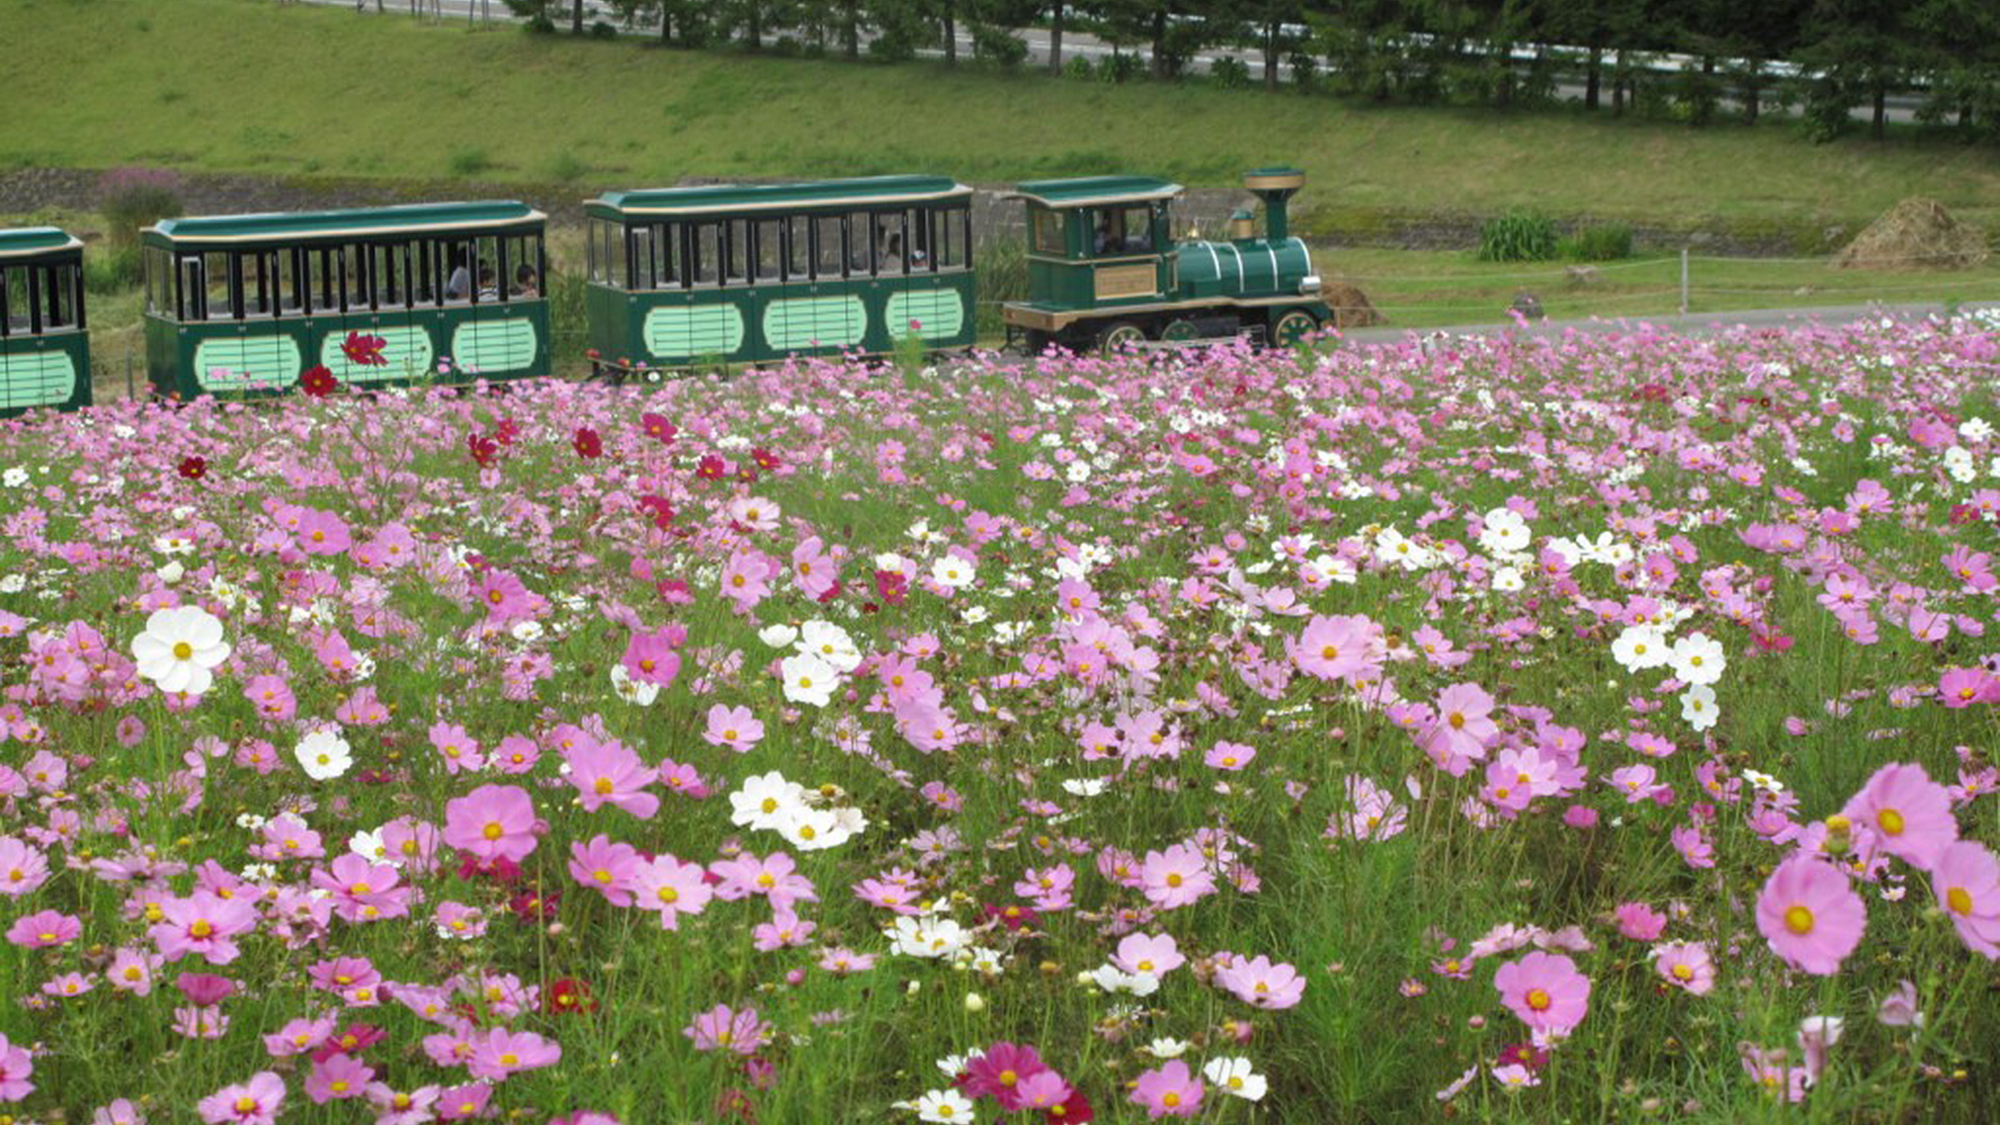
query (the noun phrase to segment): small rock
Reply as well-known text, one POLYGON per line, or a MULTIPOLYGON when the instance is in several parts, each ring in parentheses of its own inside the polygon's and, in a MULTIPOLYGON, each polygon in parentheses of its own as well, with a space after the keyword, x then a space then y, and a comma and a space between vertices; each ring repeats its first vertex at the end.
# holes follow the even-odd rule
POLYGON ((1529 320, 1541 320, 1545 318, 1545 313, 1541 303, 1536 295, 1526 292, 1518 293, 1510 309, 1529 320))
POLYGON ((1581 286, 1594 285, 1601 281, 1601 273, 1597 267, 1588 265, 1572 265, 1565 268, 1565 277, 1572 286, 1581 286))

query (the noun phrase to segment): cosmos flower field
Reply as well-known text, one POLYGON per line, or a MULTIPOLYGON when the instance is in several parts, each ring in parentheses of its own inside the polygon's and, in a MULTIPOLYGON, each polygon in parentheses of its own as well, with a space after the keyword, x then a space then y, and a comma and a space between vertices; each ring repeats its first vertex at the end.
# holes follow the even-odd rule
POLYGON ((558 382, 162 407, 134 404, 0 423, 0 1114, 13 1123, 884 1122, 1945 1121, 2000 1119, 2000 774, 1995 765, 2000 326, 1963 320, 1721 335, 1462 341, 901 369, 829 362, 626 389, 558 382))

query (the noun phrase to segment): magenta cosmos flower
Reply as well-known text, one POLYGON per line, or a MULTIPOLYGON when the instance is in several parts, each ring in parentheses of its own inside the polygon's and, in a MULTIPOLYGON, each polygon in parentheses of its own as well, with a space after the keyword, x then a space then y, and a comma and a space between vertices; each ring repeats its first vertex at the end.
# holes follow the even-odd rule
POLYGON ((0 1102, 20 1101, 36 1088, 29 1079, 33 1072, 31 1057, 26 1049, 12 1045, 4 1035, 0 1035, 0 1102))
POLYGON ((244 1083, 227 1086, 199 1102, 197 1108, 206 1125, 273 1125, 284 1102, 286 1090, 283 1080, 273 1072, 263 1070, 244 1083))
POLYGON ((470 794, 447 802, 443 842, 486 863, 502 859, 517 863, 535 849, 535 812, 530 796, 525 790, 515 786, 486 785, 474 790, 470 794))
POLYGON ((1958 831, 1948 790, 1930 779, 1920 765, 1893 762, 1880 768, 1842 810, 1842 816, 1874 833, 1883 849, 1918 867, 1928 869, 1940 851, 1957 839, 1958 831))
POLYGON ((64 945, 76 939, 81 933, 81 922, 76 918, 50 909, 21 917, 8 929, 7 938, 10 943, 25 948, 46 948, 64 945))
POLYGON ((1268 957, 1259 956, 1248 960, 1238 959, 1215 974, 1216 981, 1245 1003, 1261 1008, 1276 1010, 1293 1007, 1301 1000, 1306 982, 1289 963, 1272 963, 1268 957))
POLYGON ((1666 982, 1695 995, 1704 995, 1713 990, 1716 977, 1716 971, 1705 943, 1668 942, 1656 946, 1654 950, 1657 971, 1666 982))
POLYGON ((1795 969, 1815 975, 1831 975, 1858 945, 1865 926, 1865 906, 1842 873, 1809 854, 1797 854, 1780 864, 1766 883, 1757 903, 1757 924, 1776 954, 1795 969))
POLYGON ((1587 1014, 1591 983, 1569 957, 1537 950, 1503 966, 1496 973, 1494 982, 1506 1007, 1533 1031, 1565 1033, 1575 1028, 1587 1014))
POLYGON ((1012 1112, 1024 1107, 1020 1089, 1022 1081, 1049 1070, 1033 1047, 1003 1041, 994 1043, 980 1056, 969 1061, 957 1084, 964 1094, 973 1098, 994 1097, 1005 1112, 1012 1112))
POLYGON ((500 1081, 519 1071, 553 1065, 560 1060, 562 1052, 558 1044, 532 1032, 516 1032, 501 1028, 492 1028, 478 1044, 468 1063, 468 1070, 473 1077, 500 1081))
POLYGON ((634 869, 630 884, 635 906, 659 912, 662 929, 677 930, 679 916, 701 914, 713 896, 713 890, 705 880, 706 870, 699 864, 682 862, 672 855, 664 854, 634 869))
POLYGON ((627 844, 612 841, 607 835, 599 834, 586 843, 580 841, 572 842, 569 871, 579 884, 597 891, 614 906, 630 906, 633 901, 633 880, 645 865, 636 849, 627 844))
POLYGON ((1163 1066, 1140 1075, 1128 1100, 1146 1108, 1149 1118, 1155 1119, 1168 1116, 1191 1117, 1199 1110, 1205 1090, 1203 1082, 1194 1076, 1183 1061, 1174 1058, 1163 1066))
POLYGON ((1957 841, 1940 850, 1931 872, 1935 891, 1940 905, 1970 949, 1992 959, 2000 959, 2000 858, 1980 844, 1970 841, 1957 841))
POLYGON ((563 757, 569 768, 568 780, 578 790, 584 811, 595 812, 603 805, 610 804, 642 820, 649 819, 659 810, 659 798, 645 790, 658 774, 632 750, 617 741, 598 743, 592 741, 566 752, 563 757))
POLYGON ((726 1050, 743 1055, 754 1055, 762 1046, 770 1034, 770 1027, 762 1021, 755 1008, 746 1008, 739 1012, 726 1005, 719 1005, 699 1015, 682 1033, 691 1039, 697 1051, 726 1050))

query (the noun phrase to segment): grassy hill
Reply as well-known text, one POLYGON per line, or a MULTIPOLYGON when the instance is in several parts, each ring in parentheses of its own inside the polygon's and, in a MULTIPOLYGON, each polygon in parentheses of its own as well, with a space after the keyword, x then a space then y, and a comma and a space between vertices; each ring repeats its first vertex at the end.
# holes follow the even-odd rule
POLYGON ((1328 97, 1143 84, 1124 87, 929 63, 888 66, 663 49, 642 42, 534 38, 513 27, 479 28, 253 0, 0 0, 9 112, 0 116, 0 163, 90 167, 145 164, 192 170, 574 183, 579 191, 663 183, 686 175, 817 176, 932 169, 979 182, 1121 170, 1168 174, 1195 186, 1232 184, 1246 167, 1289 160, 1311 173, 1315 206, 1349 214, 1383 211, 1493 212, 1513 205, 1647 221, 1864 222, 1908 194, 1930 194, 1969 220, 2000 227, 2000 154, 1916 136, 1813 146, 1782 125, 1696 129, 1556 111, 1507 115, 1485 110, 1369 106, 1328 97))

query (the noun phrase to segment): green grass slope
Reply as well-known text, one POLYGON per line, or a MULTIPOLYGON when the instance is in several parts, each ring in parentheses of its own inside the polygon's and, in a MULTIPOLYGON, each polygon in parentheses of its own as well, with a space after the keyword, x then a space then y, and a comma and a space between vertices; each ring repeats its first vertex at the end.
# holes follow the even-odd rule
POLYGON ((1285 160, 1307 168, 1323 207, 1484 213, 1515 205, 1633 219, 1866 220, 1909 194, 1931 194, 1966 219, 2000 223, 2000 154, 1917 137, 1811 146, 1785 127, 1690 129, 1557 112, 1505 115, 1488 111, 1366 106, 1336 99, 1144 84, 1122 87, 922 63, 896 67, 659 49, 648 44, 531 37, 512 27, 476 28, 250 0, 0 0, 7 112, 0 115, 0 163, 94 167, 142 163, 203 171, 574 182, 579 192, 668 182, 682 176, 826 176, 926 169, 984 182, 1129 169, 1171 175, 1193 185, 1229 185, 1245 168, 1285 160))

